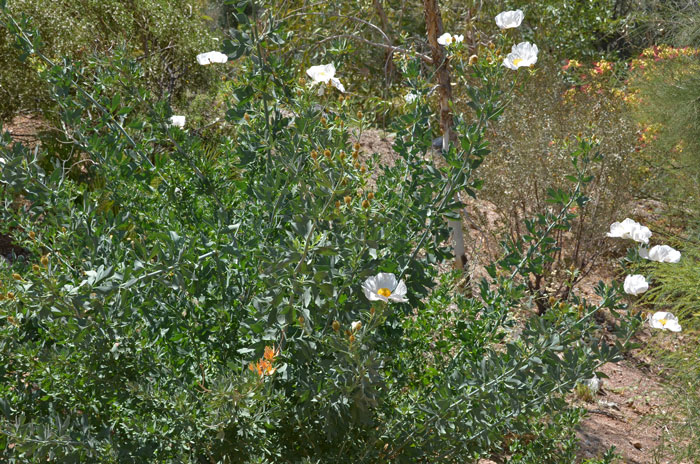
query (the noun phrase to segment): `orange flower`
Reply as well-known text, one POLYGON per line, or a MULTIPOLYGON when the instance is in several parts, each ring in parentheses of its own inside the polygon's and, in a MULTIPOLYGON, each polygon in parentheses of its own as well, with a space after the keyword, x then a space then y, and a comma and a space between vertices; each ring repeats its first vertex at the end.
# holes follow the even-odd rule
POLYGON ((255 363, 251 362, 248 367, 250 371, 256 372, 260 377, 269 376, 276 372, 276 368, 273 367, 273 363, 275 358, 278 354, 273 347, 266 346, 264 352, 263 358, 262 358, 255 363))
POLYGON ((271 362, 275 360, 274 359, 276 355, 275 351, 272 347, 268 346, 266 346, 264 352, 264 359, 271 362))

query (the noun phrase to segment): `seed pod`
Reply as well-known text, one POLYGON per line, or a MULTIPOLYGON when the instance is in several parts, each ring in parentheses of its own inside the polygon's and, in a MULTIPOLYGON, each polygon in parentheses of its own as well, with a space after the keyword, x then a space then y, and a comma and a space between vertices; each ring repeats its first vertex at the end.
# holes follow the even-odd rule
POLYGON ((336 200, 335 205, 336 208, 340 208, 341 204, 342 203, 338 200, 336 200))
POLYGON ((332 324, 332 327, 335 332, 338 332, 340 329, 340 323, 336 320, 334 320, 332 324))
POLYGON ((367 195, 367 199, 369 200, 373 200, 374 198, 374 194, 373 192, 369 192, 367 195))
POLYGON ((29 235, 30 239, 33 240, 35 239, 36 235, 34 231, 30 231, 28 235, 29 235))
POLYGON ((345 152, 341 150, 338 156, 339 156, 339 158, 342 162, 346 157, 346 156, 345 152))
POLYGON ((43 255, 45 256, 42 256, 40 261, 43 266, 48 266, 49 262, 48 255, 43 255))
POLYGON ((244 116, 244 120, 247 122, 249 122, 251 118, 250 117, 248 113, 245 113, 244 116))
POLYGON ((21 281, 22 279, 21 275, 17 273, 13 273, 12 275, 13 279, 18 280, 16 281, 21 281))
POLYGON ((355 151, 359 151, 361 147, 359 143, 357 141, 353 146, 353 147, 355 151))
POLYGON ((318 157, 318 152, 316 150, 312 150, 311 155, 311 156, 315 161, 318 157))
POLYGON ((350 196, 346 196, 344 197, 344 201, 348 206, 352 201, 352 197, 350 196))
POLYGON ((364 200, 362 203, 362 207, 366 209, 370 207, 370 202, 368 200, 364 200))
POLYGON ((362 111, 358 111, 357 113, 357 117, 360 119, 363 118, 363 114, 362 111))
POLYGON ((323 153, 326 158, 330 159, 331 157, 331 151, 329 149, 325 149, 323 153))

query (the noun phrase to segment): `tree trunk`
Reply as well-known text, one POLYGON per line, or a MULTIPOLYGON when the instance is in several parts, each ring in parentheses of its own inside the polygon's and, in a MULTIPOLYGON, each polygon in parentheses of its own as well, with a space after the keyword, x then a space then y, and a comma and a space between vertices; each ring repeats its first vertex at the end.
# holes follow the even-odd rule
MULTIPOLYGON (((438 38, 444 31, 440 12, 437 0, 424 0, 425 19, 429 45, 431 49, 433 62, 436 67, 436 73, 438 80, 438 86, 440 109, 440 126, 442 133, 442 147, 444 151, 448 151, 450 142, 454 138, 453 131, 453 120, 449 104, 451 100, 451 83, 449 69, 449 63, 443 47, 436 42, 438 38)), ((461 220, 448 220, 448 225, 452 230, 452 234, 454 254, 454 266, 458 269, 463 269, 466 262, 463 233, 461 220)))

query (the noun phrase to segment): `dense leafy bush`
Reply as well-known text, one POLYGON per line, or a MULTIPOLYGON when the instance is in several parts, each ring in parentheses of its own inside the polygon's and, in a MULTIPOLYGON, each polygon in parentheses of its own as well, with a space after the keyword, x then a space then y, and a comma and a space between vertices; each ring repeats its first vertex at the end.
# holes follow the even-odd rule
POLYGON ((41 148, 34 150, 1 136, 2 234, 10 234, 27 252, 0 266, 3 285, 0 306, 0 455, 7 462, 343 462, 464 462, 490 456, 511 456, 514 462, 554 462, 571 456, 572 441, 561 447, 562 429, 575 423, 581 412, 549 415, 567 408, 564 396, 605 362, 618 360, 640 318, 619 314, 625 307, 614 288, 599 284, 600 303, 591 304, 572 293, 564 301, 550 300, 541 317, 532 315, 525 285, 551 261, 559 248, 553 232, 568 230, 575 218, 570 207, 584 207, 597 147, 582 140, 571 146, 569 188, 549 190, 549 208, 525 223, 525 232, 505 243, 504 257, 491 265, 475 296, 460 294, 457 274, 438 275, 436 265, 448 257, 446 219, 463 207, 454 194, 475 195, 482 183, 475 173, 489 153, 485 129, 502 113, 509 98, 495 82, 509 79, 500 63, 486 60, 468 65, 471 114, 457 116, 458 141, 436 165, 427 154, 432 142, 431 112, 423 100, 430 87, 417 60, 407 60, 403 75, 418 97, 407 114, 396 119, 395 164, 380 164, 378 156, 361 152, 359 143, 366 121, 328 86, 323 96, 300 80, 295 62, 265 53, 267 44, 285 41, 272 14, 249 19, 242 4, 237 16, 242 29, 222 46, 231 57, 241 56, 226 117, 233 131, 203 138, 197 130, 171 127, 169 102, 143 84, 148 68, 129 59, 100 61, 95 73, 84 74, 69 60, 57 66, 41 53, 36 32, 30 42, 5 8, 1 20, 41 68, 64 124, 63 141, 75 150, 69 162, 41 148), (379 272, 393 273, 407 285, 407 302, 368 301, 361 284, 379 272), (597 332, 594 315, 603 308, 616 317, 617 338, 607 341, 597 332), (84 166, 83 177, 70 175, 75 162, 84 166))
MULTIPOLYGON (((116 49, 125 48, 128 56, 138 60, 144 72, 139 77, 156 93, 179 96, 185 89, 201 88, 211 81, 211 73, 193 64, 193 57, 202 50, 212 47, 215 43, 200 12, 202 1, 129 0, 60 0, 48 2, 41 0, 9 0, 8 5, 18 19, 22 16, 30 17, 34 25, 42 31, 42 51, 52 59, 59 60, 64 56, 70 56, 75 60, 89 61, 94 55, 112 55, 116 49)), ((0 39, 0 120, 9 117, 18 109, 33 110, 45 108, 49 100, 49 91, 36 72, 45 69, 45 63, 32 59, 23 64, 13 47, 14 39, 4 31, 0 39)))

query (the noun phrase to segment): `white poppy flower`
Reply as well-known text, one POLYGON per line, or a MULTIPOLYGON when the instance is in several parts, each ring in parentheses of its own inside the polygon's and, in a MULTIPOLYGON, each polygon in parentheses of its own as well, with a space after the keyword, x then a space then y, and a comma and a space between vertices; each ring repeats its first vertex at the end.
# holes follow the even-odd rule
POLYGON ((454 44, 463 42, 465 36, 461 35, 457 35, 453 36, 449 33, 443 33, 437 40, 438 44, 445 46, 449 46, 454 44))
POLYGON ((628 275, 625 279, 623 287, 625 292, 636 296, 647 291, 649 287, 648 283, 643 275, 628 275))
POLYGON ((668 330, 674 332, 679 332, 682 330, 680 325, 676 316, 669 312, 656 312, 649 320, 650 325, 652 328, 663 329, 668 330))
POLYGON ((352 332, 356 332, 361 329, 362 325, 361 321, 356 321, 351 323, 351 328, 352 332))
POLYGON ((170 124, 175 127, 184 128, 186 120, 186 117, 181 115, 172 115, 170 119, 170 124))
POLYGON ((506 11, 499 13, 495 18, 496 25, 501 29, 516 28, 520 26, 524 18, 524 14, 520 9, 512 11, 506 11))
POLYGON ((678 263, 681 257, 681 253, 668 245, 658 245, 653 247, 649 250, 644 247, 640 248, 639 253, 640 257, 650 260, 665 263, 678 263))
MULTIPOLYGON (((319 65, 310 67, 306 72, 309 77, 313 80, 313 84, 323 83, 327 85, 329 83, 339 90, 344 93, 345 89, 338 79, 334 77, 336 70, 334 64, 327 64, 325 65, 319 65)), ((319 91, 319 95, 323 95, 323 87, 319 91)))
POLYGON ((584 385, 590 390, 593 395, 596 395, 600 390, 602 386, 603 380, 594 375, 592 378, 584 380, 582 383, 584 385))
POLYGON ((196 58, 198 63, 201 65, 207 65, 213 63, 226 63, 228 59, 227 55, 217 51, 205 52, 207 53, 198 54, 196 58))
POLYGON ((404 100, 409 104, 415 102, 418 97, 418 95, 414 93, 410 93, 404 96, 404 100))
POLYGON ((393 273, 379 273, 377 276, 367 278, 362 286, 365 296, 371 301, 384 301, 407 302, 405 296, 407 292, 407 288, 402 279, 399 283, 393 273))
POLYGON ((538 50, 537 46, 528 42, 522 42, 516 45, 513 45, 511 52, 506 56, 503 62, 503 65, 510 69, 515 70, 521 67, 528 67, 533 65, 537 62, 538 50))
POLYGON ((610 227, 610 231, 605 235, 608 237, 630 239, 646 244, 653 233, 646 227, 627 217, 623 222, 614 222, 610 227))
POLYGON ((0 165, 4 165, 6 162, 4 158, 0 157, 0 165))

